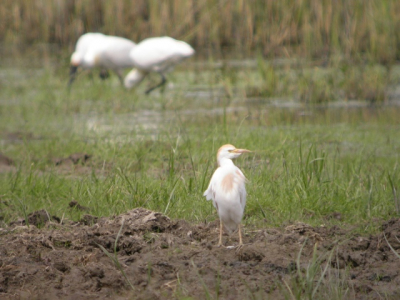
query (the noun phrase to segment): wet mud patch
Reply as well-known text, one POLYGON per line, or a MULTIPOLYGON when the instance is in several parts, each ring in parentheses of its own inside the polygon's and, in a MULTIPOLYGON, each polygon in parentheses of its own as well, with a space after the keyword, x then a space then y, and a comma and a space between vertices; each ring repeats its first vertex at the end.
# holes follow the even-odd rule
MULTIPOLYGON (((113 164, 106 161, 102 161, 94 160, 92 155, 85 153, 77 152, 70 155, 66 157, 54 157, 36 158, 31 161, 35 163, 44 160, 46 161, 46 163, 51 169, 60 174, 77 176, 90 174, 94 172, 98 175, 106 173, 113 168, 113 164)), ((5 154, 0 152, 0 173, 15 172, 18 166, 23 165, 22 161, 15 160, 5 154)))
POLYGON ((87 164, 89 160, 91 157, 91 155, 84 153, 75 153, 65 158, 54 158, 53 161, 56 166, 65 165, 79 165, 77 164, 83 165, 87 164))
POLYGON ((77 152, 73 153, 66 157, 57 157, 49 158, 50 164, 54 167, 54 171, 60 174, 67 175, 72 175, 77 176, 90 174, 94 172, 98 175, 104 174, 113 168, 113 164, 109 162, 96 160, 91 154, 81 152, 77 152))
MULTIPOLYGON (((230 249, 216 246, 218 239, 218 221, 205 224, 193 224, 180 220, 172 220, 163 214, 140 208, 111 218, 98 218, 87 214, 78 222, 60 221, 43 211, 32 213, 29 225, 16 222, 1 230, 0 259, 0 299, 7 299, 128 299, 168 299, 190 297, 197 299, 213 298, 228 299, 264 298, 283 299, 290 296, 285 284, 293 288, 293 282, 299 282, 316 256, 321 258, 321 267, 327 266, 346 289, 345 299, 379 299, 383 294, 389 299, 399 299, 400 269, 400 260, 387 245, 386 238, 394 250, 400 251, 400 219, 395 219, 384 223, 379 234, 367 236, 351 236, 342 228, 313 227, 303 223, 292 224, 284 228, 246 229, 243 247, 230 249), (41 229, 32 224, 38 219, 41 229)), ((237 245, 237 237, 232 236, 227 245, 237 245)), ((323 281, 321 288, 326 288, 323 281)))
POLYGON ((39 137, 35 137, 35 135, 31 132, 15 131, 11 131, 13 132, 3 132, 0 136, 2 139, 8 142, 15 143, 22 142, 26 140, 29 140, 40 139, 39 137))

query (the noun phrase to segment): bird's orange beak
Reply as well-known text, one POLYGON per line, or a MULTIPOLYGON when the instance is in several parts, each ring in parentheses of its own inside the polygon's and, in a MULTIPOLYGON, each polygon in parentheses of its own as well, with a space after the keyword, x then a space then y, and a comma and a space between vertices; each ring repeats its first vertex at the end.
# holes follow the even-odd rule
POLYGON ((231 152, 236 153, 248 153, 252 152, 252 151, 245 149, 236 149, 231 152))

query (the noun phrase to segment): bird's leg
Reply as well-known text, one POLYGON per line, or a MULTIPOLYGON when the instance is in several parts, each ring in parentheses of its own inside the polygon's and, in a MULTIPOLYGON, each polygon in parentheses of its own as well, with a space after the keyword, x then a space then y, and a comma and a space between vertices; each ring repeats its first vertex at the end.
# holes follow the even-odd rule
POLYGON ((236 248, 235 252, 237 255, 241 255, 242 248, 244 247, 242 240, 241 227, 240 223, 239 225, 238 223, 238 228, 239 240, 239 244, 236 248))
POLYGON ((242 225, 238 224, 238 228, 239 240, 239 246, 242 246, 243 245, 242 238, 241 230, 241 226, 242 225))
POLYGON ((70 78, 68 83, 68 87, 70 88, 73 82, 77 76, 78 74, 78 67, 76 66, 71 66, 70 69, 70 78))
POLYGON ((121 84, 122 84, 123 87, 124 85, 124 80, 122 75, 120 71, 121 70, 115 70, 115 72, 117 75, 119 79, 121 84))
POLYGON ((101 69, 99 73, 99 77, 103 80, 107 79, 110 75, 109 74, 108 70, 106 69, 101 69))
POLYGON ((94 84, 94 79, 93 72, 91 69, 89 72, 89 77, 91 81, 92 84, 94 84))
POLYGON ((223 224, 221 218, 220 221, 220 231, 219 238, 219 242, 217 246, 217 247, 221 247, 222 245, 222 238, 223 224))
POLYGON ((148 89, 148 91, 147 89, 145 93, 148 94, 155 89, 164 85, 166 82, 167 81, 165 77, 162 73, 159 73, 162 79, 160 83, 155 86, 148 89))

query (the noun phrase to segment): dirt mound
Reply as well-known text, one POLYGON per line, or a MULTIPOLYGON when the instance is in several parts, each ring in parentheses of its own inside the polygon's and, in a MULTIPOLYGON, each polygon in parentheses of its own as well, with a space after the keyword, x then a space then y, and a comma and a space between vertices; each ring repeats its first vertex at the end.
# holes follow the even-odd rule
MULTIPOLYGON (((44 210, 30 215, 29 226, 15 223, 7 229, 1 230, 0 259, 0 299, 127 299, 168 299, 188 296, 198 299, 212 298, 229 299, 261 298, 282 299, 290 295, 286 285, 294 289, 295 285, 301 283, 312 263, 320 258, 321 268, 327 265, 346 290, 345 298, 379 299, 380 295, 384 295, 389 299, 399 299, 400 261, 387 244, 385 236, 394 249, 399 249, 400 220, 392 220, 382 225, 382 233, 369 237, 356 236, 348 237, 348 233, 340 228, 312 227, 303 223, 292 224, 283 229, 270 229, 246 230, 244 247, 233 249, 215 247, 218 240, 218 221, 205 224, 192 225, 184 221, 171 220, 160 213, 139 208, 112 218, 101 218, 85 215, 80 222, 61 221, 51 217, 44 210), (37 218, 42 229, 32 225, 37 218)), ((237 238, 234 234, 227 245, 237 244, 237 238)))

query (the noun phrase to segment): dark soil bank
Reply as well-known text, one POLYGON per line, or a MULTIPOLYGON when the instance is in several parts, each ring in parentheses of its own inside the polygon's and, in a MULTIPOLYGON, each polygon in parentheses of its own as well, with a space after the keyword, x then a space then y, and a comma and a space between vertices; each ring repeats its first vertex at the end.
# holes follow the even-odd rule
MULTIPOLYGON (((247 229, 244 239, 245 245, 239 249, 219 248, 215 246, 218 239, 218 222, 194 226, 184 221, 173 221, 162 214, 139 208, 113 218, 96 218, 87 214, 80 222, 63 221, 42 211, 29 215, 29 228, 24 221, 15 222, 9 228, 0 230, 0 299, 172 299, 177 298, 208 299, 296 299, 298 294, 307 295, 307 279, 312 270, 317 270, 317 275, 309 280, 312 292, 316 286, 315 297, 335 293, 335 287, 343 299, 400 299, 400 260, 389 247, 385 237, 396 252, 400 252, 400 220, 392 220, 382 225, 382 233, 372 236, 351 236, 342 228, 312 227, 302 223, 290 225, 284 229, 263 228, 258 230, 247 229), (313 260, 319 264, 313 268, 313 260)), ((237 244, 236 235, 227 244, 237 244)))

